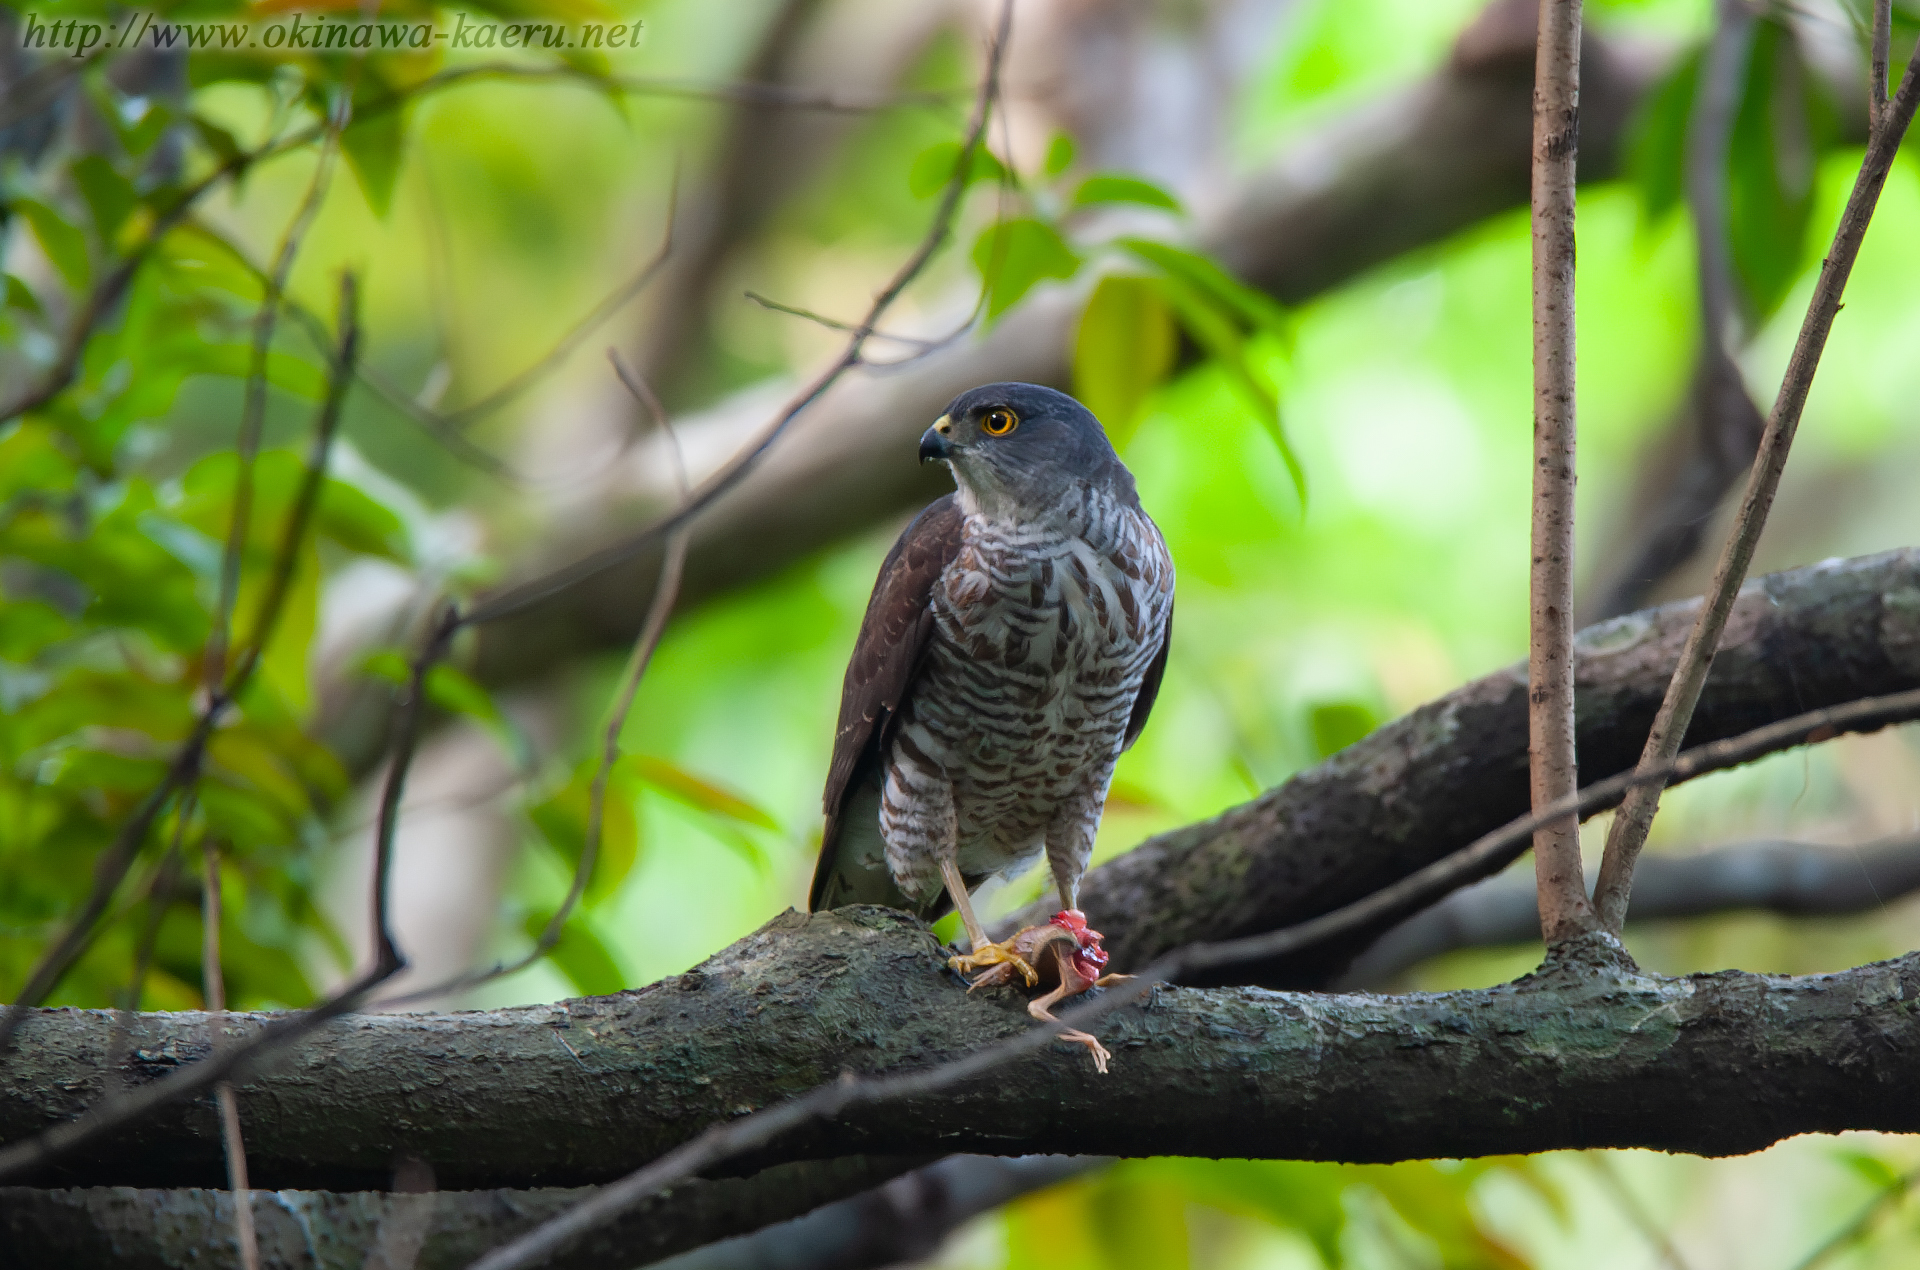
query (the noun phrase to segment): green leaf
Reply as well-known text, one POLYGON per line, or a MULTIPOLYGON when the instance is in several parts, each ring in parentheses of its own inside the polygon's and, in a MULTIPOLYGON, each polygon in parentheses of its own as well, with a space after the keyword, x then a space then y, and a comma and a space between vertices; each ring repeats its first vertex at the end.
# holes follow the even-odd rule
POLYGON ((111 244, 127 217, 138 203, 138 196, 130 183, 100 154, 89 154, 75 161, 68 170, 91 213, 96 233, 102 243, 111 244))
POLYGON ((1043 172, 1050 177, 1058 176, 1070 167, 1075 155, 1075 147, 1072 137, 1064 132, 1056 132, 1050 141, 1043 163, 1043 172))
POLYGON ((1197 291, 1249 329, 1266 329, 1287 343, 1291 341, 1292 325, 1284 308, 1267 295, 1235 279, 1207 256, 1153 240, 1130 236, 1116 240, 1116 245, 1197 291))
POLYGON ((46 316, 45 311, 38 299, 24 281, 10 273, 5 278, 5 304, 8 308, 21 310, 42 318, 46 316))
POLYGON ((412 553, 405 523, 400 516, 355 485, 330 477, 324 483, 315 516, 315 531, 349 551, 385 558, 404 565, 412 563, 412 553))
POLYGON ((1349 701, 1318 704, 1309 709, 1309 724, 1318 756, 1323 759, 1364 738, 1378 726, 1379 720, 1372 710, 1364 704, 1349 701))
POLYGON ((1901 1173, 1885 1160, 1869 1153, 1853 1150, 1836 1151, 1836 1158, 1850 1170, 1862 1178, 1877 1190, 1890 1191, 1905 1186, 1905 1180, 1901 1173))
POLYGON ((44 253, 67 284, 77 291, 86 287, 91 272, 85 237, 81 230, 66 221, 55 209, 35 199, 19 198, 12 201, 12 210, 26 217, 44 253))
POLYGON ((389 649, 372 653, 361 662, 360 669, 363 674, 397 684, 405 684, 409 682, 411 674, 408 662, 399 652, 389 649))
MULTIPOLYGON (((574 914, 562 927, 559 939, 546 955, 583 995, 607 995, 619 992, 626 986, 625 976, 609 950, 582 915, 574 914)), ((529 912, 525 918, 524 929, 530 938, 537 940, 553 917, 553 912, 529 912)))
POLYGON ((1002 222, 988 228, 978 237, 971 255, 988 287, 987 316, 990 321, 1015 303, 1043 278, 1069 279, 1078 270, 1080 259, 1053 227, 1038 220, 1023 218, 1002 222))
POLYGON ((1076 208, 1104 204, 1139 204, 1179 213, 1183 209, 1176 198, 1157 184, 1132 176, 1108 173, 1091 176, 1075 191, 1071 205, 1076 208))
MULTIPOLYGON (((310 539, 296 554, 289 586, 282 601, 278 618, 268 637, 260 665, 260 679, 293 711, 304 712, 312 702, 309 678, 310 649, 318 623, 320 568, 318 552, 310 539)), ((241 611, 248 619, 237 633, 243 639, 257 638, 270 571, 264 568, 245 582, 240 592, 241 611)))
POLYGON ((241 145, 228 129, 196 114, 190 118, 190 123, 204 144, 224 163, 231 162, 239 157, 243 151, 241 145))
POLYGON ((129 127, 122 131, 121 138, 129 153, 137 157, 147 154, 178 119, 173 108, 164 101, 149 97, 144 100, 144 113, 129 127))
POLYGON ((1137 428, 1147 395, 1170 374, 1178 347, 1172 311, 1155 280, 1129 275, 1109 275, 1099 281, 1082 312, 1075 342, 1073 369, 1074 394, 1102 421, 1116 448, 1122 447, 1137 428))
MULTIPOLYGON (((634 769, 630 759, 621 759, 611 768, 602 806, 600 849, 585 894, 592 903, 616 890, 638 859, 639 834, 634 805, 634 769)), ((577 869, 586 845, 591 799, 591 786, 599 760, 591 758, 576 768, 567 782, 547 798, 527 809, 527 816, 568 867, 577 869)))
POLYGON ((341 148, 357 176, 369 206, 377 217, 385 218, 391 206, 392 194, 402 162, 405 133, 405 109, 385 110, 349 127, 340 135, 341 148))
POLYGON ((525 764, 531 761, 532 751, 527 739, 500 708, 486 689, 458 668, 443 662, 432 667, 427 674, 425 686, 429 700, 444 709, 474 719, 495 738, 516 764, 525 764))
MULTIPOLYGON (((915 197, 926 198, 940 192, 954 179, 964 151, 963 145, 955 141, 942 141, 921 152, 909 168, 908 187, 915 197)), ((1009 176, 1004 166, 983 144, 975 148, 967 185, 982 180, 998 181, 1009 176)))
POLYGON ((1819 155, 1833 144, 1836 131, 1831 107, 1802 56, 1791 29, 1778 19, 1766 18, 1756 22, 1743 97, 1730 137, 1727 198, 1729 248, 1752 318, 1763 321, 1777 309, 1805 264, 1819 155))
POLYGON ((0 661, 25 663, 50 646, 68 637, 72 631, 72 625, 62 613, 51 605, 36 599, 8 599, 0 603, 0 661))
POLYGON ((1638 190, 1647 221, 1656 223, 1681 204, 1684 197, 1689 123, 1694 103, 1702 60, 1701 50, 1697 47, 1681 60, 1639 107, 1629 133, 1627 168, 1638 190))
POLYGON ((693 808, 722 818, 777 831, 781 826, 769 813, 740 796, 688 772, 664 759, 643 755, 632 755, 629 760, 636 776, 645 783, 693 808))
POLYGON ((1183 1270, 1191 1264, 1186 1195, 1122 1169, 1113 1170, 1095 1190, 1091 1198, 1091 1228, 1103 1253, 1102 1264, 1117 1270, 1183 1270))
POLYGON ((1251 362, 1249 345, 1234 318, 1241 315, 1223 307, 1218 296, 1204 292, 1180 276, 1168 275, 1159 280, 1183 328, 1243 393, 1277 447, 1304 510, 1308 494, 1305 471, 1286 433, 1279 398, 1251 362))

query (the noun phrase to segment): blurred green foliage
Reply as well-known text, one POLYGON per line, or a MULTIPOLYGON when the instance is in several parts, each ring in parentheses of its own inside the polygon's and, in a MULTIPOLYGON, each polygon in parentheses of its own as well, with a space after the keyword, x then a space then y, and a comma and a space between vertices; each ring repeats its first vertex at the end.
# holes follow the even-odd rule
MULTIPOLYGON (((713 144, 717 106, 614 91, 613 75, 733 76, 766 5, 658 0, 639 49, 571 58, 554 79, 435 81, 459 56, 193 56, 180 94, 117 86, 105 61, 72 66, 91 120, 0 167, 7 269, 0 370, 8 394, 54 364, 77 301, 137 251, 141 266, 86 344, 72 384, 0 430, 0 997, 15 990, 87 889, 96 861, 192 727, 238 485, 235 443, 262 278, 315 173, 327 112, 348 99, 344 179, 325 188, 264 362, 266 447, 254 465, 234 630, 245 641, 279 544, 327 366, 325 310, 342 267, 361 273, 371 368, 429 405, 474 401, 527 365, 652 250, 674 164, 713 144), (148 242, 175 198, 224 163, 237 173, 188 220, 148 242)), ((988 323, 1035 289, 1064 282, 1087 295, 1074 342, 1076 388, 1109 425, 1181 567, 1181 631, 1153 726, 1121 765, 1098 856, 1242 800, 1524 648, 1529 397, 1526 218, 1514 213, 1396 261, 1297 311, 1284 311, 1185 246, 1194 219, 1164 182, 1083 164, 1067 135, 1042 132, 1035 145, 976 157, 958 247, 935 261, 926 289, 973 288, 988 323)), ((1721 1163, 1627 1154, 1374 1166, 1139 1160, 1017 1203, 948 1250, 954 1267, 1660 1265, 1657 1231, 1673 1229, 1693 1264, 1788 1265, 1877 1203, 1833 1265, 1910 1265, 1920 1234, 1904 1192, 1913 1144, 1860 1136, 1721 1163)), ((262 670, 217 731, 195 793, 159 817, 97 940, 52 1000, 98 1006, 120 999, 147 929, 155 931, 142 1004, 183 1009, 200 1003, 199 844, 219 844, 227 991, 237 1007, 300 1003, 337 978, 350 951, 325 894, 359 818, 338 760, 312 737, 330 616, 367 577, 463 593, 498 575, 564 492, 476 471, 365 384, 357 392, 262 670)), ((479 1004, 609 991, 684 969, 803 896, 841 673, 890 526, 676 618, 623 730, 585 900, 536 969, 482 989, 479 1004)), ((1697 318, 1680 168, 1699 57, 1683 55, 1642 112, 1629 180, 1584 191, 1579 214, 1583 554, 1590 567, 1630 505, 1639 456, 1686 385, 1697 318)), ((1920 541, 1910 475, 1920 461, 1920 183, 1910 157, 1890 184, 1815 392, 1763 567, 1920 541)), ((1758 395, 1774 380, 1855 161, 1798 7, 1773 7, 1750 48, 1727 173, 1734 255, 1756 337, 1745 367, 1758 395)), ((877 111, 776 215, 742 267, 759 291, 839 313, 897 268, 960 159, 958 105, 877 111)), ((551 736, 451 664, 427 680, 434 705, 490 735, 512 774, 500 792, 521 841, 486 940, 489 956, 520 955, 556 915, 585 848, 605 710, 619 669, 611 658, 565 670, 564 716, 551 736)), ((1231 127, 1245 164, 1337 112, 1435 66, 1478 0, 1303 0, 1284 15, 1231 127)), ((1911 826, 1920 771, 1910 745, 1890 734, 1784 756, 1674 793, 1657 829, 1657 849, 1785 832, 1845 841, 1911 826)), ((1651 968, 1829 969, 1913 945, 1913 912, 1900 906, 1876 922, 1793 923, 1744 916, 1634 933, 1634 952, 1651 968)), ((811 364, 835 336, 747 305, 723 306, 692 391, 705 397, 811 364)), ((1591 3, 1595 22, 1696 48, 1710 19, 1706 0, 1591 3)), ((963 100, 976 68, 971 41, 951 31, 930 41, 902 82, 963 100)), ((1409 986, 1435 989, 1512 977, 1538 956, 1526 949, 1463 953, 1420 970, 1409 986)), ((554 416, 528 406, 478 421, 468 440, 525 456, 554 416)), ((405 680, 404 628, 352 663, 372 680, 405 680)), ((556 372, 556 398, 604 389, 606 370, 589 349, 556 372)), ((470 12, 577 20, 587 6, 514 0, 470 12)), ((206 19, 244 10, 205 0, 160 11, 206 19)), ((62 2, 63 16, 107 15, 105 4, 62 2)))

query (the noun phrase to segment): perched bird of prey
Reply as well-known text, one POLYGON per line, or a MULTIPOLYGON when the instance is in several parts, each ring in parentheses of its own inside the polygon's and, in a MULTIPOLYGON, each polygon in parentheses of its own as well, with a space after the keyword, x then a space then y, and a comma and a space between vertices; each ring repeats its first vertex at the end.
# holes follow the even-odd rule
POLYGON ((958 489, 920 512, 882 564, 845 678, 837 737, 824 795, 826 829, 810 899, 815 911, 853 903, 883 903, 931 918, 957 905, 973 948, 954 962, 962 970, 1009 963, 1032 985, 1037 973, 1020 951, 1035 939, 992 944, 972 911, 969 894, 989 877, 1021 871, 1045 853, 1065 912, 1053 925, 1053 938, 1098 949, 1077 910, 1077 888, 1088 863, 1115 763, 1144 727, 1165 667, 1173 608, 1174 570, 1167 549, 1098 420, 1072 397, 1037 385, 999 382, 963 393, 920 439, 920 460, 948 462, 958 489))

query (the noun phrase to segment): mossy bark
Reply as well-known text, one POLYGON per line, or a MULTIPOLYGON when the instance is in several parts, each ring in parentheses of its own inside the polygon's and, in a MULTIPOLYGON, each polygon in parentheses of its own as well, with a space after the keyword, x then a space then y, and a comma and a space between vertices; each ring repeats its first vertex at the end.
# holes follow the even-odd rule
MULTIPOLYGON (((1256 988, 1164 989, 1097 1025, 1115 1058, 1111 1075, 1096 1075, 1083 1049, 1063 1044, 927 1098, 851 1110, 794 1132, 741 1170, 792 1160, 958 1152, 1240 1156, 1369 1161, 1617 1145, 1718 1154, 1752 1151, 1795 1132, 1920 1129, 1910 1056, 1920 1044, 1920 954, 1825 977, 1787 978, 1730 973, 1661 980, 1602 958, 1488 990, 1402 997, 1289 993, 1256 988)), ((924 926, 891 910, 858 907, 813 916, 788 913, 690 973, 632 993, 492 1012, 356 1017, 321 1028, 297 1054, 239 1082, 250 1163, 262 1186, 378 1186, 397 1157, 424 1159, 443 1188, 578 1185, 622 1174, 706 1128, 852 1071, 878 1073, 930 1067, 1031 1027, 1020 992, 966 993, 924 926)), ((0 1138, 16 1140, 100 1098, 113 1017, 106 1011, 36 1011, 4 1078, 0 1138)), ((173 1107, 46 1170, 39 1184, 206 1184, 221 1172, 218 1121, 206 1100, 173 1107)), ((130 1077, 189 1058, 206 1043, 205 1015, 138 1015, 130 1077)), ((228 1016, 239 1033, 260 1025, 261 1016, 228 1016)))

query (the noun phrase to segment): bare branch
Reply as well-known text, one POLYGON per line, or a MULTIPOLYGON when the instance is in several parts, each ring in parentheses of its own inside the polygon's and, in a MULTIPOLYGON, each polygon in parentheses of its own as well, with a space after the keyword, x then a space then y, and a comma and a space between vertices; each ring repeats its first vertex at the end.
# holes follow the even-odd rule
MULTIPOLYGON (((579 1189, 449 1190, 412 1194, 364 1187, 358 1190, 256 1190, 253 1209, 266 1270, 316 1270, 315 1247, 324 1250, 321 1265, 381 1268, 457 1266, 579 1199, 579 1189), (418 1241, 417 1257, 409 1262, 395 1255, 395 1228, 409 1229, 418 1241)), ((101 1266, 133 1262, 154 1268, 232 1264, 232 1193, 210 1187, 165 1189, 93 1188, 80 1189, 0 1188, 0 1242, 20 1265, 101 1266)), ((710 1244, 746 1229, 780 1223, 900 1176, 924 1157, 859 1156, 776 1165, 752 1176, 695 1181, 633 1211, 552 1265, 549 1270, 621 1270, 710 1244)), ((971 1158, 981 1173, 998 1167, 1033 1173, 1032 1162, 971 1158)), ((974 1193, 968 1177, 953 1198, 963 1203, 974 1193)))
MULTIPOLYGON (((1576 788, 1572 579, 1574 542, 1575 434, 1575 196, 1579 122, 1580 0, 1542 0, 1539 7, 1533 121, 1532 182, 1532 281, 1534 420, 1530 588, 1529 765, 1532 800, 1536 808, 1562 800, 1576 788)), ((1582 877, 1578 820, 1571 819, 1542 827, 1534 837, 1539 906, 1550 944, 1590 930, 1593 918, 1582 877)))
POLYGON ((1886 1210, 1920 1185, 1920 1169, 1913 1169, 1883 1187, 1877 1195, 1863 1207, 1857 1215, 1795 1264, 1794 1270, 1815 1270, 1865 1234, 1886 1210))
POLYGON ((974 1217, 1026 1195, 1107 1167, 1111 1157, 1042 1155, 1007 1158, 975 1155, 955 1155, 793 1220, 705 1246, 652 1266, 647 1270, 740 1270, 744 1267, 777 1267, 781 1270, 874 1270, 922 1261, 934 1255, 949 1234, 974 1217))
MULTIPOLYGON (((828 317, 808 309, 783 303, 749 290, 744 293, 746 299, 762 308, 803 319, 830 330, 852 332, 859 329, 857 325, 828 317)), ((945 341, 898 335, 876 330, 870 333, 872 338, 925 351, 940 347, 945 341)))
MULTIPOLYGON (((1873 136, 1820 275, 1730 534, 1717 565, 1712 584, 1643 751, 1643 765, 1653 764, 1678 751, 1774 498, 1817 366, 1840 305, 1844 289, 1902 137, 1920 101, 1920 58, 1911 61, 1883 125, 1873 136)), ((1618 932, 1625 916, 1634 866, 1659 803, 1660 785, 1643 784, 1625 800, 1611 827, 1595 893, 1595 903, 1604 926, 1618 932)))
POLYGON ((1870 132, 1877 135, 1885 124, 1888 100, 1892 15, 1892 0, 1874 0, 1869 62, 1868 99, 1870 132))
MULTIPOLYGON (((573 81, 587 88, 624 94, 721 102, 764 108, 854 114, 865 114, 910 107, 944 109, 956 104, 952 96, 938 92, 859 92, 755 82, 716 82, 677 77, 596 75, 569 65, 532 66, 515 63, 491 63, 443 71, 403 93, 406 99, 476 80, 523 81, 573 81)), ((401 103, 382 100, 361 111, 389 109, 401 103)))
MULTIPOLYGON (((746 1150, 761 1148, 787 1129, 812 1122, 821 1114, 835 1115, 855 1106, 946 1089, 987 1072, 1005 1062, 1049 1044, 1056 1027, 1081 1027, 1152 990, 1154 981, 1203 974, 1231 964, 1269 959, 1436 897, 1491 859, 1508 858, 1529 840, 1535 828, 1576 810, 1604 805, 1634 783, 1647 780, 1686 779, 1743 762, 1784 747, 1845 730, 1867 729, 1920 716, 1920 689, 1806 714, 1685 753, 1677 760, 1650 771, 1634 770, 1587 788, 1577 799, 1543 808, 1540 814, 1518 819, 1461 851, 1346 908, 1286 929, 1243 939, 1192 945, 1154 962, 1135 983, 1107 990, 1104 996, 1063 1014, 1057 1025, 1030 1030, 1016 1003, 1004 1012, 996 1035, 1014 1035, 1010 1044, 962 1055, 957 1062, 919 1072, 828 1085, 799 1100, 783 1103, 773 1111, 729 1120, 692 1142, 685 1142, 684 1108, 672 1098, 635 1100, 625 1096, 623 1083, 590 1082, 596 1094, 617 1089, 630 1105, 622 1114, 629 1122, 636 1115, 666 1115, 666 1128, 649 1130, 656 1142, 663 1131, 685 1144, 658 1164, 634 1176, 607 1200, 596 1200, 595 1214, 617 1211, 621 1196, 634 1197, 746 1150)), ((52 1130, 0 1150, 0 1177, 43 1166, 63 1153, 187 1093, 204 1089, 233 1070, 244 1059, 255 1058, 307 1035, 317 1023, 349 1009, 391 969, 378 967, 340 997, 314 1010, 269 1021, 253 1020, 258 1030, 239 1043, 199 1061, 189 1061, 123 1099, 113 1099, 52 1130)), ((820 1067, 818 1057, 802 1060, 778 1036, 766 1039, 772 1050, 762 1051, 757 1044, 743 1047, 738 1005, 714 1002, 726 1015, 722 1030, 735 1068, 744 1061, 755 1079, 772 1081, 762 1102, 787 1096, 796 1072, 812 1073, 811 1080, 829 1076, 834 1067, 820 1067), (771 1069, 760 1071, 753 1055, 768 1053, 780 1056, 771 1069)), ((754 983, 782 983, 803 994, 837 978, 843 969, 841 962, 815 958, 814 951, 804 947, 793 951, 811 970, 803 970, 798 963, 765 980, 755 971, 754 983)), ((863 1044, 921 1049, 939 1032, 902 1024, 894 1035, 894 1023, 872 1018, 858 1027, 863 1044)), ((704 1005, 701 1000, 657 994, 698 991, 704 981, 697 975, 611 1000, 652 1003, 672 1013, 704 1005)), ((888 982, 898 981, 894 990, 911 994, 936 990, 919 975, 901 972, 894 952, 876 948, 888 982)), ((604 1062, 606 1044, 639 1045, 648 1032, 594 1029, 592 1042, 580 1037, 604 1062)), ((690 1072, 683 1049, 674 1049, 665 1069, 644 1058, 640 1082, 663 1079, 665 1071, 690 1072)), ((337 1065, 305 1066, 293 1077, 295 1086, 320 1097, 319 1075, 337 1065)), ((834 1007, 826 1022, 838 1054, 845 1054, 848 1018, 834 1007)), ((386 1035, 369 1020, 351 1031, 334 1034, 331 1045, 347 1044, 347 1038, 386 1035)), ((401 745, 388 781, 390 794, 398 786, 409 751, 401 745)), ((340 1079, 363 1080, 368 1059, 358 1059, 344 1065, 340 1079)), ((285 1087, 267 1105, 276 1117, 289 1113, 288 1093, 285 1087)), ((1589 951, 1619 948, 1607 936, 1595 936, 1579 943, 1589 951)), ((877 919, 917 930, 925 929, 881 910, 847 910, 881 915, 877 919)), ((738 1105, 739 1094, 722 1088, 713 1094, 734 1100, 715 1104, 716 1116, 738 1105)), ((470 1063, 433 1061, 443 1080, 470 1063)), ((437 644, 431 639, 416 666, 416 687, 437 644)), ((12 1114, 46 1115, 15 1104, 0 1104, 0 1119, 12 1114)), ((568 1159, 576 1159, 572 1139, 538 1130, 543 1142, 567 1141, 568 1159)), ((418 1083, 404 1080, 406 1099, 425 1099, 429 1096, 418 1083)), ((849 987, 867 999, 881 989, 862 981, 849 987)), ((657 1043, 682 1046, 671 1024, 657 1043)), ((551 1048, 550 1024, 538 1022, 541 1045, 551 1048)), ((473 1096, 455 1086, 446 1091, 457 1105, 473 1096)), ((156 1016, 172 1020, 164 1026, 191 1026, 191 1016, 156 1016)), ((353 1114, 397 1115, 358 1103, 353 1114)), ((844 916, 837 913, 815 917, 825 930, 844 916)), ((715 964, 725 967, 739 960, 738 951, 722 954, 715 964)), ((1096 1146, 1059 1143, 1056 1149, 1105 1150, 1096 1146)), ((577 1046, 565 1050, 565 1061, 583 1062, 577 1046)), ((818 1002, 800 1007, 810 1020, 822 1006, 818 1002)), ((1876 987, 1872 991, 1896 1005, 1902 999, 1876 987)), ((418 1107, 400 1118, 418 1126, 420 1122, 418 1107)), ((54 1016, 78 1018, 69 1012, 51 1012, 41 1017, 41 1025, 54 1016)), ((766 949, 765 935, 741 947, 766 949)), ((348 1114, 345 1107, 336 1100, 330 1115, 348 1114)), ((504 1133, 509 1126, 491 1123, 488 1133, 504 1133)), ((178 1163, 181 1158, 176 1148, 167 1148, 167 1158, 178 1163)), ((1057 1106, 1047 1114, 1050 1125, 1059 1123, 1057 1106)), ((769 1006, 788 997, 754 999, 769 1006)), ((293 1135, 313 1147, 310 1132, 293 1135)), ((111 1158, 128 1160, 128 1152, 116 1149, 111 1158)), ((623 1149, 631 1149, 634 1139, 622 1135, 623 1149)), ((442 635, 451 627, 444 620, 435 633, 442 635)), ((461 1159, 457 1167, 470 1169, 474 1161, 461 1159)), ((943 1145, 962 1148, 966 1143, 952 1140, 943 1145)), ((74 1086, 56 1081, 56 1087, 68 1091, 74 1086)), ((98 1060, 88 1055, 79 1060, 93 1065, 98 1060)), ((418 693, 408 702, 417 711, 418 693)), ((287 1138, 281 1148, 290 1149, 293 1138, 287 1138)), ((296 1123, 316 1124, 311 1116, 296 1123)), ((377 1120, 365 1133, 386 1122, 377 1120)), ((1860 1083, 1849 1075, 1850 1088, 1860 1083)), ((355 1099, 368 1096, 364 1087, 355 1099)), ((389 1123, 375 1137, 393 1128, 389 1123)), ((391 796, 382 805, 395 805, 391 796)), ((848 955, 828 948, 837 957, 848 955)))
MULTIPOLYGON (((1871 912, 1920 889, 1920 835, 1905 835, 1858 847, 1831 847, 1784 840, 1746 843, 1692 853, 1645 855, 1639 863, 1628 915, 1628 924, 1692 918, 1742 911, 1765 911, 1787 916, 1826 916, 1871 912)), ((1463 889, 1394 927, 1367 949, 1333 985, 1343 991, 1383 986, 1414 965, 1455 950, 1523 944, 1542 939, 1535 890, 1527 880, 1503 875, 1463 889)))
POLYGON ((540 358, 479 399, 453 410, 441 412, 428 410, 413 398, 379 389, 384 399, 417 421, 432 421, 431 430, 437 435, 450 431, 457 432, 511 402, 552 372, 591 335, 646 289, 669 259, 673 249, 675 209, 677 205, 678 176, 677 170, 668 194, 668 217, 660 245, 653 256, 629 279, 613 290, 581 318, 540 358))

